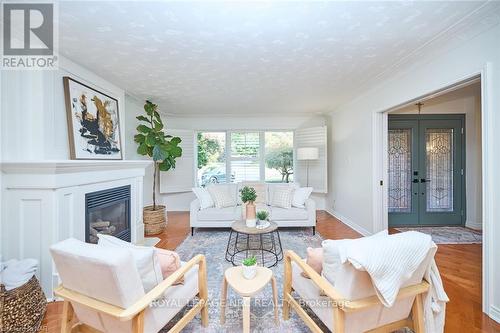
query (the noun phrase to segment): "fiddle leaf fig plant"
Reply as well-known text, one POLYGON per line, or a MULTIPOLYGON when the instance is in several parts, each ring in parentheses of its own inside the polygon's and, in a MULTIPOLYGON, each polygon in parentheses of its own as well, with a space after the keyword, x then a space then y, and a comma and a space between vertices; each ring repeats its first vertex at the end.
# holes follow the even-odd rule
POLYGON ((134 141, 138 144, 137 153, 144 156, 149 156, 154 161, 153 186, 153 210, 156 210, 156 198, 155 196, 158 171, 166 171, 175 168, 176 158, 182 157, 182 148, 178 145, 182 142, 180 138, 165 134, 163 121, 158 111, 158 106, 147 100, 144 106, 145 115, 140 115, 135 118, 142 123, 136 127, 138 133, 134 137, 134 141))

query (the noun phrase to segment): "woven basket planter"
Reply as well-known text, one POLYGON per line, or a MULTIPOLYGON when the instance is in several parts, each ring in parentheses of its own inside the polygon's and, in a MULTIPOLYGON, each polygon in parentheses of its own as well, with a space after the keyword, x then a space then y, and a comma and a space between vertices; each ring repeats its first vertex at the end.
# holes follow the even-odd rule
POLYGON ((148 206, 144 207, 143 212, 143 219, 145 231, 145 236, 155 235, 161 233, 165 229, 167 221, 166 207, 162 205, 157 205, 155 210, 153 210, 153 206, 148 206))
POLYGON ((27 283, 17 288, 7 291, 1 283, 0 286, 0 332, 38 332, 46 310, 47 303, 46 298, 36 277, 34 275, 27 283))

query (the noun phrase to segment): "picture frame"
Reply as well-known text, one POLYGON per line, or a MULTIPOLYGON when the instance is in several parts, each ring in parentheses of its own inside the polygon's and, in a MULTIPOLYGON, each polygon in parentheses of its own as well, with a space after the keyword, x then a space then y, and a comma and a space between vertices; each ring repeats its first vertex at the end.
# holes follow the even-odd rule
POLYGON ((63 80, 68 129, 68 133, 70 153, 70 158, 74 160, 123 160, 121 131, 118 100, 111 96, 74 79, 68 76, 64 76, 63 80))

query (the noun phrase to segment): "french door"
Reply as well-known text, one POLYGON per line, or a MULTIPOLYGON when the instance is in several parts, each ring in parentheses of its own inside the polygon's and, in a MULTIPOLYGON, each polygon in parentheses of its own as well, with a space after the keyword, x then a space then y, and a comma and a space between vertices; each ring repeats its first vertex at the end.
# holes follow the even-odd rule
POLYGON ((464 115, 389 115, 388 152, 388 198, 389 226, 450 225, 463 225, 465 217, 465 131, 465 120, 464 115))

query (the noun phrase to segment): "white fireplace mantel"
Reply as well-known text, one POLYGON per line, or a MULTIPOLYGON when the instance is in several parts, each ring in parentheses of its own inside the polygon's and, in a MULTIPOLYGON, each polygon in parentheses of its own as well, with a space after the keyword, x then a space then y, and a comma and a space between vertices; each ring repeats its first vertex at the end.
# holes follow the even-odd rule
POLYGON ((53 265, 49 250, 52 244, 71 237, 85 241, 85 194, 106 189, 128 185, 131 189, 130 209, 132 242, 137 243, 144 242, 144 229, 142 219, 143 195, 143 180, 145 169, 153 163, 145 160, 124 160, 102 161, 88 160, 46 161, 9 161, 1 163, 2 177, 2 219, 1 246, 2 260, 32 258, 39 260, 39 268, 37 274, 47 298, 52 299, 54 287, 59 283, 58 275, 53 265))
POLYGON ((76 160, 54 161, 47 160, 45 161, 11 161, 1 163, 1 168, 3 173, 11 176, 5 178, 4 187, 9 188, 14 188, 35 189, 39 188, 52 189, 95 183, 112 179, 129 178, 133 175, 144 176, 144 170, 153 163, 146 160, 111 160, 107 161, 103 160, 98 161, 94 160, 76 160))

